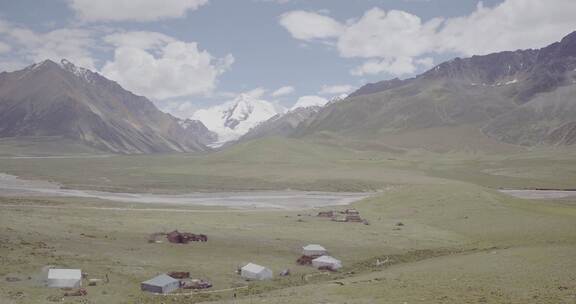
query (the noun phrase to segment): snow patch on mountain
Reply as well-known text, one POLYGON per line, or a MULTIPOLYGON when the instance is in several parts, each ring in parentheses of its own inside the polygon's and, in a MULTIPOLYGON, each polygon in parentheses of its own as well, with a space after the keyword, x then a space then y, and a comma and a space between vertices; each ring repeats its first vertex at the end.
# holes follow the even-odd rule
POLYGON ((318 96, 301 96, 291 109, 292 110, 294 110, 300 108, 318 107, 322 107, 326 105, 329 101, 328 99, 318 96))
POLYGON ((214 132, 218 135, 218 140, 210 145, 217 148, 227 142, 232 141, 237 139, 259 124, 277 115, 285 112, 284 108, 267 101, 255 98, 252 94, 241 94, 232 101, 205 109, 200 109, 193 114, 192 119, 199 120, 210 130, 214 132))
POLYGON ((78 77, 90 83, 92 83, 94 76, 93 78, 94 73, 89 70, 75 65, 69 61, 65 59, 62 59, 59 64, 63 69, 72 73, 78 77))

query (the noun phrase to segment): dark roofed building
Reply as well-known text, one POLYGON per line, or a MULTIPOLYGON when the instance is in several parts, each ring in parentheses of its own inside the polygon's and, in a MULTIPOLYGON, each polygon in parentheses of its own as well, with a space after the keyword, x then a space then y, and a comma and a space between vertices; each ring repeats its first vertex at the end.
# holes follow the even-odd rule
POLYGON ((180 281, 169 276, 164 274, 158 276, 147 281, 141 283, 141 290, 150 292, 154 293, 163 294, 170 293, 179 289, 180 287, 180 281))

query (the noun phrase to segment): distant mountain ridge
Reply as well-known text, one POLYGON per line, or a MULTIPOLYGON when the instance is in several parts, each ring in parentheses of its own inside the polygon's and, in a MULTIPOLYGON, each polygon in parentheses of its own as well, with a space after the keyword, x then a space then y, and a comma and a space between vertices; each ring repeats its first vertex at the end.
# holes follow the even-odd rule
POLYGON ((349 97, 354 97, 363 95, 367 95, 376 93, 401 86, 405 84, 411 80, 402 80, 398 78, 393 78, 395 79, 381 81, 376 83, 370 83, 363 86, 354 92, 349 95, 349 97))
POLYGON ((330 104, 334 104, 343 100, 347 97, 343 95, 332 98, 326 103, 307 103, 297 103, 288 111, 278 114, 271 118, 257 125, 239 139, 238 141, 246 141, 262 137, 273 136, 291 136, 298 128, 302 128, 304 124, 316 114, 322 110, 322 108, 330 104))
POLYGON ((321 106, 312 106, 310 107, 299 107, 282 114, 278 114, 271 118, 257 125, 240 138, 239 141, 246 141, 262 137, 273 136, 289 136, 293 134, 298 127, 302 127, 302 123, 308 120, 322 108, 321 106))
POLYGON ((196 134, 182 127, 176 118, 157 109, 152 102, 144 97, 135 95, 99 74, 77 66, 66 60, 57 63, 49 59, 19 71, 0 73, 0 137, 45 136, 60 136, 74 140, 104 151, 119 153, 187 152, 196 151, 204 151, 208 149, 196 134))
POLYGON ((0 137, 40 137, 59 136, 74 140, 101 150, 119 153, 141 153, 205 151, 231 141, 244 141, 267 137, 289 137, 321 140, 330 144, 353 143, 364 147, 399 148, 431 148, 444 150, 461 149, 465 142, 475 149, 490 144, 525 146, 576 145, 576 31, 555 43, 540 49, 509 51, 467 58, 458 58, 442 63, 420 75, 406 80, 394 79, 365 85, 344 99, 331 101, 326 105, 287 110, 269 102, 244 94, 223 105, 197 111, 191 119, 182 120, 160 111, 146 98, 132 94, 99 74, 76 66, 65 60, 59 63, 48 60, 11 73, 0 73, 0 137))
MULTIPOLYGON (((359 140, 364 139, 385 144, 419 147, 433 141, 429 135, 425 137, 414 135, 432 130, 469 130, 461 134, 462 138, 452 138, 453 146, 445 149, 458 148, 458 140, 469 140, 473 137, 489 136, 493 140, 507 144, 531 146, 536 145, 570 145, 576 143, 576 31, 559 41, 541 49, 509 51, 467 58, 457 58, 443 63, 416 77, 404 80, 394 79, 363 86, 343 101, 331 104, 293 124, 278 131, 258 132, 264 136, 313 137, 317 136, 359 140)), ((273 125, 271 129, 278 129, 278 122, 261 125, 273 125)))
POLYGON ((480 56, 473 56, 469 58, 458 58, 445 62, 414 78, 404 80, 394 79, 366 85, 350 95, 352 97, 373 94, 402 86, 421 79, 437 79, 441 78, 478 85, 497 85, 510 84, 526 79, 524 86, 526 90, 519 92, 517 96, 520 101, 526 101, 538 93, 552 90, 563 84, 569 84, 567 74, 574 66, 574 58, 576 54, 576 31, 565 37, 560 41, 538 50, 531 49, 527 50, 507 51, 480 56))

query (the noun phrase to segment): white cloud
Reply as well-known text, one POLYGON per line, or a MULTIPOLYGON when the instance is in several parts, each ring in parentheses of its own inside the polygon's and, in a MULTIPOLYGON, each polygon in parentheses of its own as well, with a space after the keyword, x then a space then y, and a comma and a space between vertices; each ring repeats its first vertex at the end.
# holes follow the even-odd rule
POLYGON ((189 10, 195 10, 208 3, 208 0, 68 0, 69 5, 76 13, 77 17, 83 20, 92 22, 95 21, 152 21, 170 18, 175 18, 184 17, 189 10))
POLYGON ((372 58, 376 57, 385 58, 393 58, 401 56, 406 57, 412 57, 419 56, 430 51, 435 46, 434 33, 439 24, 439 19, 435 19, 424 24, 418 16, 402 11, 394 10, 387 12, 378 8, 373 8, 365 13, 363 17, 348 26, 338 40, 338 50, 343 57, 349 57, 372 58))
POLYGON ((7 71, 7 72, 11 71, 15 71, 20 69, 26 66, 26 62, 20 61, 22 60, 7 58, 0 58, 0 72, 7 71))
POLYGON ((9 44, 5 43, 0 41, 0 54, 9 52, 12 48, 9 44))
POLYGON ((197 43, 180 41, 158 33, 151 33, 135 32, 133 38, 131 32, 119 34, 123 36, 109 36, 106 40, 116 44, 113 60, 106 63, 101 71, 105 76, 115 80, 127 89, 139 94, 156 99, 163 99, 195 95, 205 95, 211 93, 215 87, 219 76, 230 68, 235 59, 230 54, 223 58, 215 58, 207 51, 199 49, 197 43))
POLYGON ((304 96, 300 97, 291 109, 292 110, 299 108, 311 107, 318 106, 322 106, 326 105, 329 101, 325 98, 320 96, 310 95, 308 96, 304 96))
POLYGON ((395 75, 402 75, 414 73, 417 69, 412 58, 410 57, 399 57, 394 59, 372 60, 368 61, 356 68, 351 71, 351 74, 356 76, 371 75, 379 74, 385 72, 395 75))
POLYGON ((295 90, 295 88, 291 86, 284 86, 271 93, 272 97, 278 97, 287 95, 292 94, 295 90))
POLYGON ((285 4, 291 2, 291 0, 254 0, 254 2, 272 3, 283 4, 285 4))
POLYGON ((199 109, 191 102, 182 102, 184 103, 180 103, 177 107, 177 112, 179 116, 176 117, 186 118, 190 117, 199 109))
POLYGON ((49 59, 56 61, 66 58, 78 65, 91 69, 95 69, 96 63, 90 51, 97 46, 97 41, 95 37, 95 32, 91 30, 78 28, 65 28, 44 32, 38 32, 0 20, 0 48, 6 52, 11 51, 10 60, 4 60, 3 67, 11 70, 24 67, 24 65, 49 59), (2 48, 1 45, 7 45, 9 48, 2 48))
POLYGON ((10 29, 11 25, 7 22, 1 19, 0 20, 0 33, 5 33, 10 29))
POLYGON ((431 57, 426 57, 422 58, 415 60, 416 64, 420 65, 427 69, 432 68, 434 65, 434 59, 431 57))
POLYGON ((178 41, 174 38, 161 33, 156 32, 136 31, 131 32, 119 32, 108 35, 103 38, 104 41, 116 47, 132 47, 144 49, 156 49, 168 43, 178 41))
POLYGON ((439 50, 450 50, 459 52, 465 55, 484 54, 505 50, 510 50, 534 48, 539 48, 559 40, 564 36, 576 29, 576 19, 573 14, 576 10, 576 1, 570 0, 551 0, 547 1, 535 0, 507 0, 497 6, 490 8, 486 7, 480 2, 476 10, 470 15, 463 17, 447 19, 439 34, 438 46, 439 50))
POLYGON ((237 92, 225 91, 217 91, 210 95, 210 97, 215 98, 231 99, 237 96, 238 96, 238 94, 237 92))
POLYGON ((429 57, 414 59, 410 57, 397 57, 392 59, 370 60, 359 66, 351 70, 351 74, 356 76, 375 75, 385 72, 397 76, 412 74, 416 72, 419 66, 425 69, 433 68, 434 62, 433 58, 429 57))
POLYGON ((451 18, 436 18, 424 21, 414 14, 396 10, 386 11, 379 8, 370 9, 359 18, 341 22, 330 17, 313 12, 294 11, 282 15, 280 24, 285 27, 294 38, 305 41, 320 40, 334 46, 343 58, 363 58, 367 60, 364 64, 350 71, 356 75, 387 73, 394 75, 403 75, 413 73, 420 67, 429 68, 434 64, 430 56, 434 54, 449 54, 456 53, 464 55, 485 54, 500 51, 542 47, 558 40, 576 28, 576 18, 572 15, 576 10, 576 1, 570 0, 506 0, 495 7, 484 7, 481 2, 471 15, 451 18), (313 24, 323 24, 316 29, 313 24))
POLYGON ((326 86, 327 85, 323 86, 322 87, 318 94, 323 95, 336 95, 345 94, 349 93, 354 90, 354 87, 350 85, 340 85, 326 86))
POLYGON ((191 117, 198 109, 197 105, 190 101, 180 101, 174 100, 176 101, 165 101, 156 103, 161 110, 171 114, 176 117, 184 119, 191 117))
POLYGON ((250 96, 252 98, 256 99, 260 99, 266 94, 267 90, 263 88, 259 87, 242 93, 242 94, 250 96))
POLYGON ((64 58, 79 66, 98 71, 98 66, 102 66, 100 72, 105 76, 116 81, 125 88, 137 94, 160 100, 198 95, 209 95, 215 89, 219 77, 230 68, 235 58, 230 54, 219 58, 215 57, 206 50, 202 50, 196 42, 185 42, 161 33, 140 31, 132 32, 113 32, 102 38, 102 33, 110 33, 111 29, 93 28, 63 28, 45 32, 38 32, 0 20, 0 69, 15 70, 30 64, 48 59, 59 61, 64 58), (102 65, 97 62, 97 52, 113 50, 113 57, 102 65))
POLYGON ((341 57, 350 58, 366 58, 370 60, 350 72, 355 75, 378 74, 384 72, 395 75, 401 75, 413 73, 417 68, 413 59, 432 51, 435 42, 434 35, 442 20, 437 18, 423 24, 419 17, 406 12, 395 10, 387 12, 379 8, 373 8, 365 13, 360 19, 348 21, 345 25, 331 18, 315 13, 306 13, 299 11, 288 13, 282 16, 281 24, 297 39, 308 41, 315 39, 332 39, 341 57), (314 27, 302 25, 318 22, 319 19, 325 24, 338 24, 331 28, 338 28, 327 35, 325 30, 318 30, 314 27), (288 16, 296 16, 294 22, 282 22, 288 16))
POLYGON ((280 24, 288 30, 294 38, 307 41, 318 39, 334 38, 340 36, 345 27, 337 21, 327 16, 312 12, 300 11, 293 11, 283 14, 280 18, 280 24))
POLYGON ((92 31, 81 29, 59 29, 37 37, 39 40, 32 43, 31 53, 34 61, 41 61, 47 59, 59 60, 65 58, 73 62, 78 65, 91 69, 95 69, 96 64, 91 53, 90 49, 95 47, 96 43, 92 31))

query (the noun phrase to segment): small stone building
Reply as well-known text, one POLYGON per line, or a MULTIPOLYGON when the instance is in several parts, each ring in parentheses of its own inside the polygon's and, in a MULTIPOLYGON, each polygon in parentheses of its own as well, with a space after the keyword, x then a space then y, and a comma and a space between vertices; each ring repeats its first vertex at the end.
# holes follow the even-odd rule
POLYGON ((173 292, 180 288, 180 281, 169 276, 164 274, 158 276, 147 281, 141 283, 141 290, 144 291, 160 294, 165 294, 173 292))

